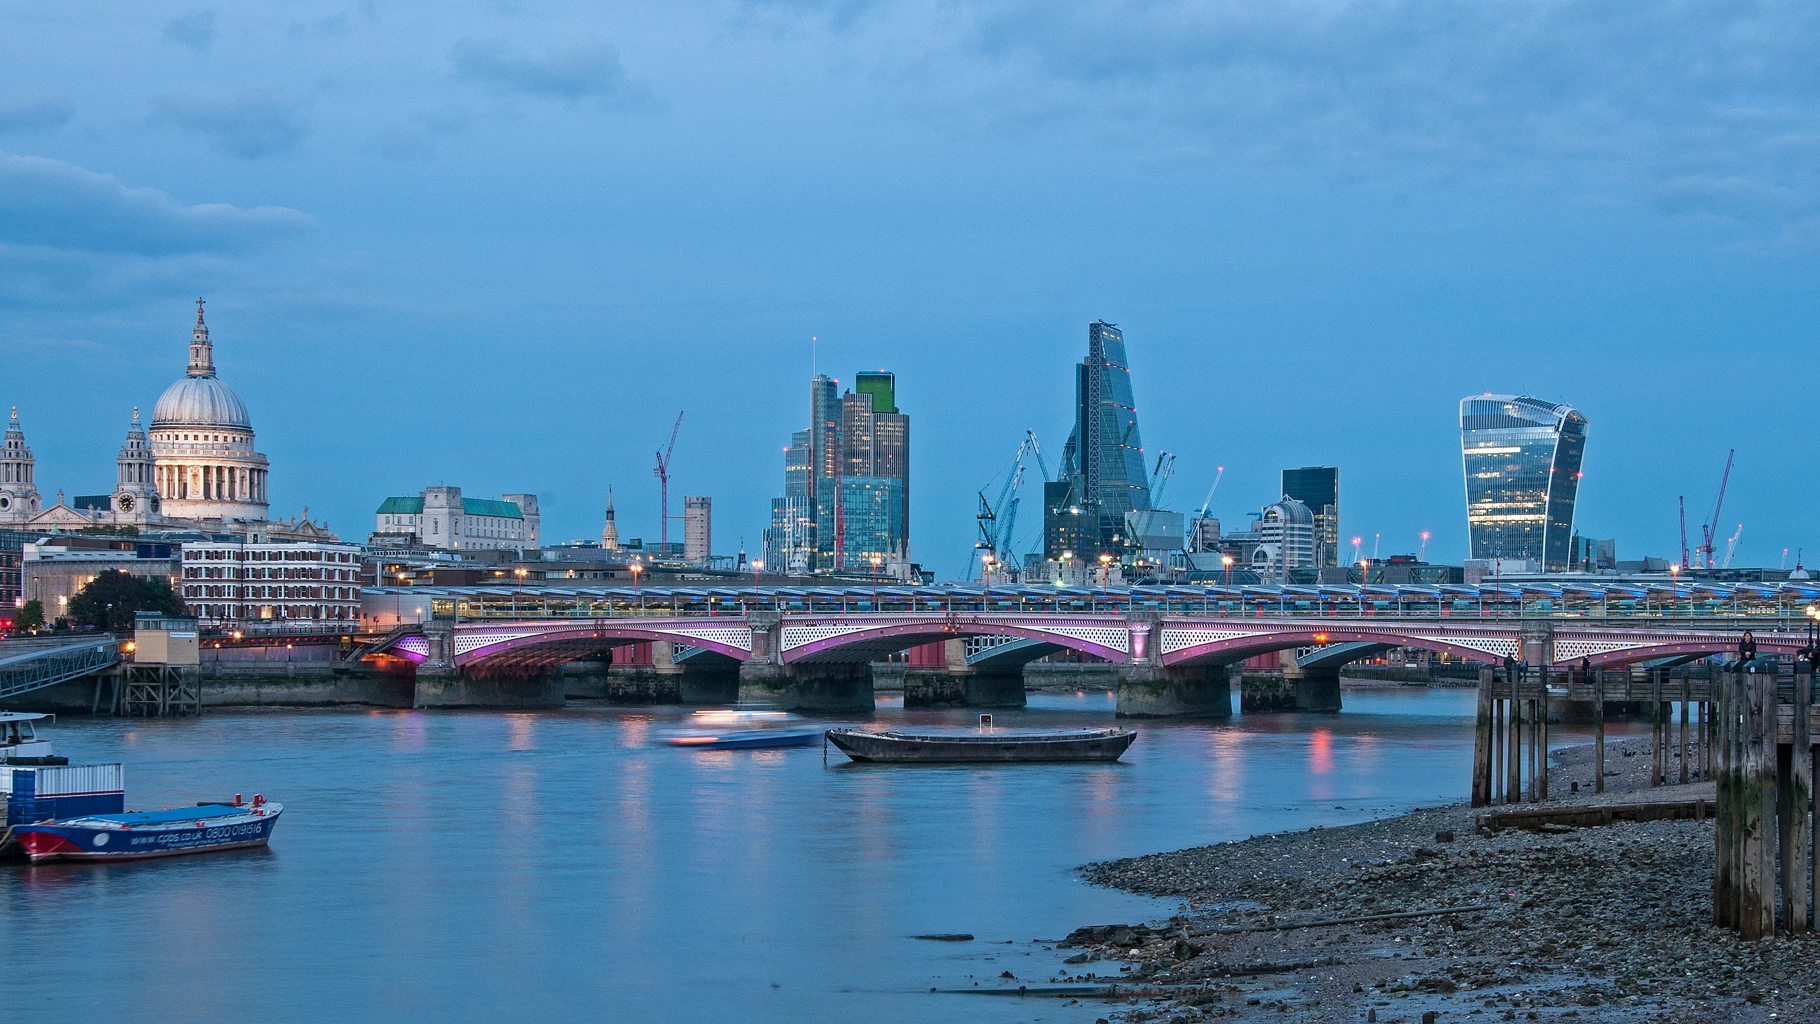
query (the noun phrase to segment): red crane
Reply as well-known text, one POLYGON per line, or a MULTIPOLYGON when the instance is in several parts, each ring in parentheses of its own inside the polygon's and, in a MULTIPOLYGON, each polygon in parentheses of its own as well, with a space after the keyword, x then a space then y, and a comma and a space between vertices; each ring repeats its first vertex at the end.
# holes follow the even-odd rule
POLYGON ((1736 450, 1731 448, 1728 452, 1727 460, 1718 492, 1712 517, 1708 523, 1701 525, 1703 541, 1700 547, 1704 568, 1715 568, 1715 543, 1724 497, 1736 450))
POLYGON ((667 488, 670 477, 669 471, 670 459, 680 428, 684 412, 680 411, 665 449, 656 453, 656 466, 654 473, 660 481, 660 552, 667 552, 667 531, 669 518, 667 500, 667 488))

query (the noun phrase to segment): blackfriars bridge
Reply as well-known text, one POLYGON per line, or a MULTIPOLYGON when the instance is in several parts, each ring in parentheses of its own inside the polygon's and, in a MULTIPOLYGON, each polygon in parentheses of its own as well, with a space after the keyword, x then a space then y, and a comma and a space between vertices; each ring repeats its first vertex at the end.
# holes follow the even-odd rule
MULTIPOLYGON (((766 700, 801 710, 860 711, 873 708, 871 665, 898 652, 924 653, 905 670, 934 677, 969 705, 1022 705, 1024 668, 1029 662, 1066 649, 1115 667, 1119 716, 1229 715, 1231 666, 1259 654, 1296 650, 1284 673, 1305 709, 1338 708, 1338 672, 1344 663, 1394 647, 1418 648, 1490 666, 1513 660, 1535 671, 1669 664, 1735 651, 1744 630, 1752 630, 1761 655, 1792 655, 1806 644, 1807 611, 1820 596, 1820 589, 1800 582, 1669 586, 1524 584, 1470 586, 1192 587, 665 587, 403 588, 399 598, 430 609, 431 619, 395 630, 369 647, 364 656, 414 661, 420 684, 496 691, 527 683, 569 661, 636 644, 651 644, 656 670, 681 676, 683 700, 766 700)), ((369 608, 382 607, 391 590, 367 590, 369 608)))

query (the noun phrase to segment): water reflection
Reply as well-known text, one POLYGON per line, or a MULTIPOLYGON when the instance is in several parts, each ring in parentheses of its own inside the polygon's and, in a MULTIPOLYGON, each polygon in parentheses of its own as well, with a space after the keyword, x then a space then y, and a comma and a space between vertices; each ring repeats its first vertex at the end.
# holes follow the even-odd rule
MULTIPOLYGON (((928 997, 927 991, 1012 968, 1021 976, 1053 973, 1059 958, 1027 943, 1087 923, 1166 916, 1175 904, 1082 886, 1073 868, 1088 861, 1361 819, 1361 807, 1392 808, 1459 798, 1469 785, 1472 693, 1353 698, 1341 715, 1249 715, 1226 721, 1139 721, 1140 738, 1119 765, 852 766, 813 747, 762 751, 686 751, 648 741, 683 718, 681 710, 574 707, 551 713, 261 712, 152 723, 70 719, 58 724, 59 747, 86 760, 126 759, 132 804, 161 807, 231 792, 264 792, 291 808, 270 852, 98 868, 0 867, 0 944, 17 976, 33 978, 48 1019, 70 1019, 97 1000, 180 1020, 205 1015, 180 990, 258 986, 271 1022, 390 1017, 466 1021, 572 1016, 577 1005, 609 1018, 1021 1022, 1030 1007, 928 997), (914 941, 910 935, 954 930, 981 936, 966 948, 914 941)), ((1005 725, 1069 727, 1110 721, 1111 695, 1087 691, 1035 696, 1025 711, 996 713, 1005 725)), ((973 724, 974 712, 886 709, 879 724, 973 724)), ((1086 1024, 1106 1009, 1043 1004, 1044 1019, 1086 1024)))

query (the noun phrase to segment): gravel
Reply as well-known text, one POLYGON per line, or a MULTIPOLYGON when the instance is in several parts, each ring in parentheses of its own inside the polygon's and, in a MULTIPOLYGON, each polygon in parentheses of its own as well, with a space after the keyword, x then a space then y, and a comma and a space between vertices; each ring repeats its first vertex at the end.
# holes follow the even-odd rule
MULTIPOLYGON (((1089 865, 1082 870, 1090 882, 1182 900, 1179 914, 1167 921, 1083 928, 1070 937, 1077 980, 1171 987, 1161 996, 1124 1001, 1110 1018, 1128 1021, 1190 1021, 1203 1019, 1380 1021, 1529 1020, 1710 1022, 1820 1020, 1820 935, 1746 943, 1711 925, 1712 822, 1662 821, 1535 833, 1478 834, 1471 809, 1449 806, 1346 827, 1258 836, 1238 842, 1089 865), (1283 929, 1283 925, 1452 908, 1482 908, 1438 915, 1283 929)), ((1647 740, 1607 744, 1608 800, 1710 798, 1711 783, 1649 789, 1647 740)), ((1550 784, 1581 774, 1582 790, 1591 790, 1590 750, 1562 750, 1550 784)), ((1587 791, 1549 804, 1593 799, 1587 791)))

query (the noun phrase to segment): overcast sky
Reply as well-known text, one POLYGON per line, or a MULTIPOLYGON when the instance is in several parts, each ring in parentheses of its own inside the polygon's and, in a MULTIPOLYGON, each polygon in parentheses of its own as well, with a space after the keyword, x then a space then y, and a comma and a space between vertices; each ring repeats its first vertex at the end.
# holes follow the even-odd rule
MULTIPOLYGON (((1787 546, 1820 561, 1814 395, 1820 242, 1820 10, 1811 3, 1422 2, 842 2, 121 5, 0 3, 0 403, 18 404, 45 493, 105 493, 129 414, 182 373, 194 298, 206 294, 219 371, 250 405, 279 515, 307 506, 347 538, 364 539, 382 497, 447 482, 478 496, 537 491, 548 540, 597 537, 608 485, 614 485, 622 537, 658 532, 653 456, 684 409, 672 491, 714 497, 716 549, 757 551, 790 431, 807 425, 812 335, 823 373, 893 369, 912 425, 913 556, 946 577, 961 571, 974 535, 974 499, 1033 427, 1054 460, 1071 426, 1072 370, 1096 317, 1125 329, 1145 447, 1179 455, 1165 503, 1191 513, 1225 465, 1212 510, 1234 526, 1275 497, 1281 467, 1341 465, 1344 532, 1396 554, 1431 530, 1430 560, 1466 556, 1457 402, 1471 392, 1526 392, 1577 405, 1591 420, 1578 527, 1617 540, 1620 557, 1678 554, 1676 496, 1688 496, 1690 533, 1709 515, 1728 448, 1739 449, 1720 534, 1745 524, 1738 561, 1776 566, 1787 546)), ((1035 488, 1020 518, 1036 527, 1035 488)))

